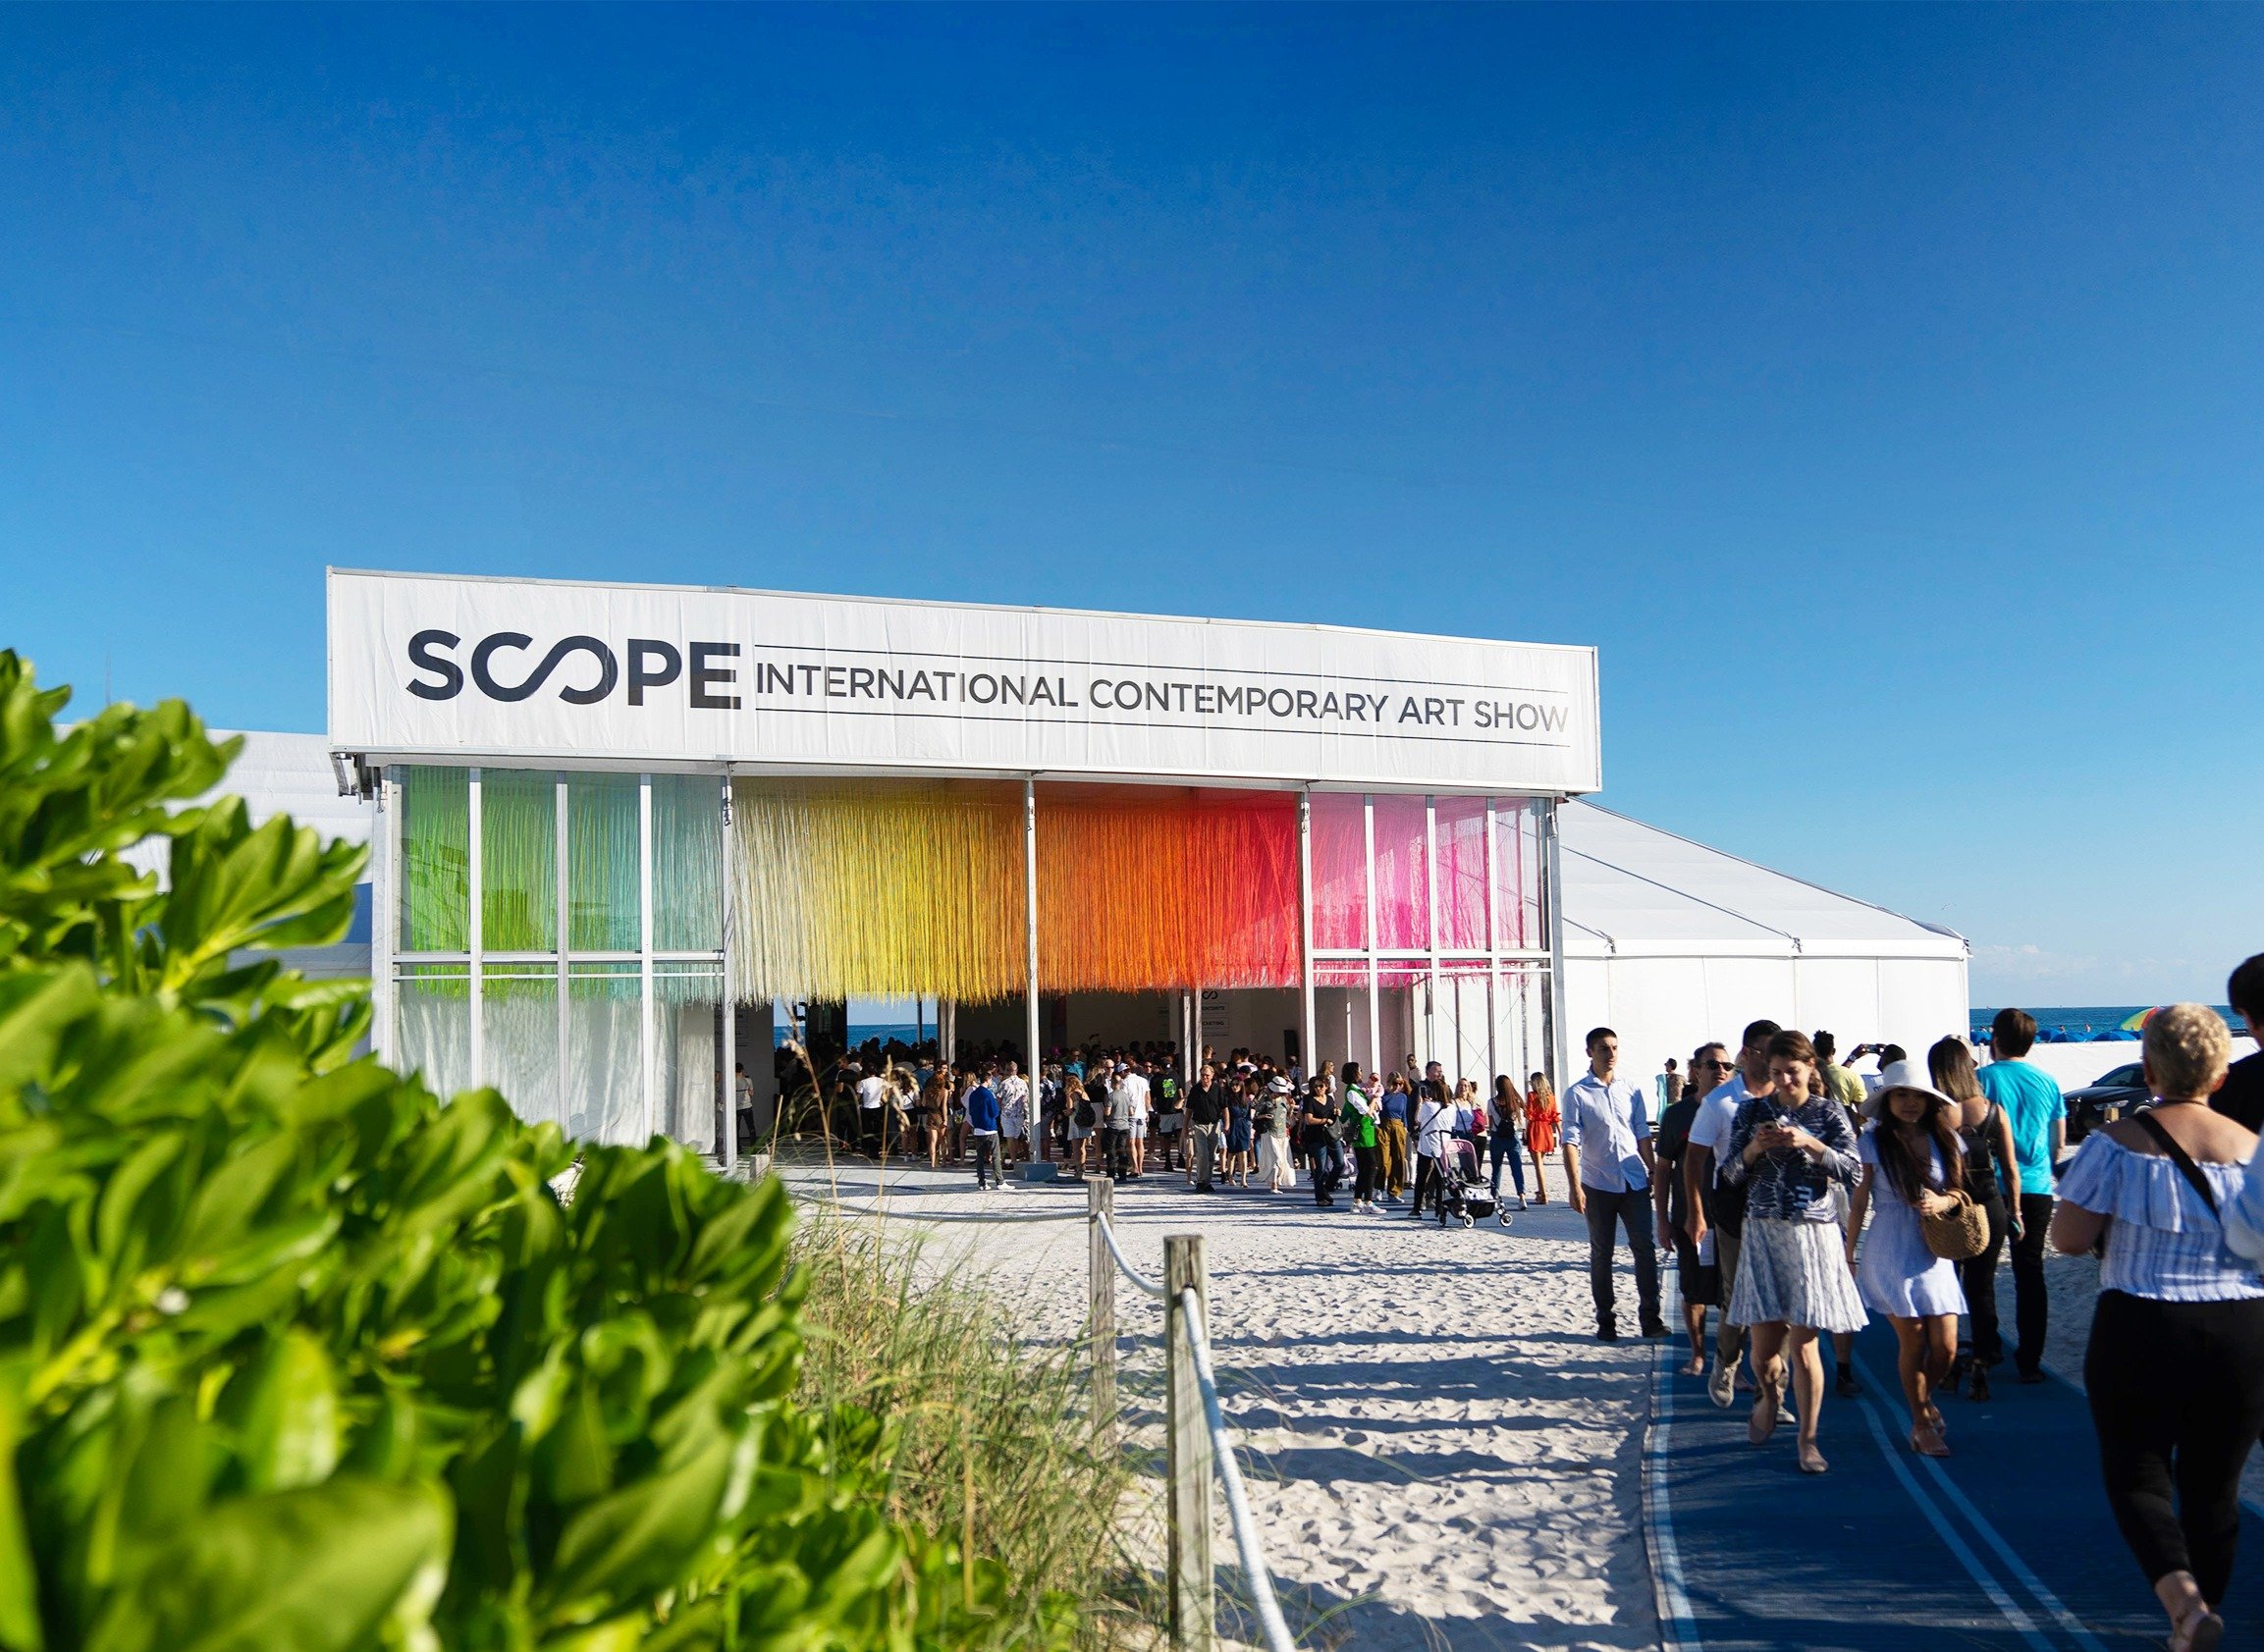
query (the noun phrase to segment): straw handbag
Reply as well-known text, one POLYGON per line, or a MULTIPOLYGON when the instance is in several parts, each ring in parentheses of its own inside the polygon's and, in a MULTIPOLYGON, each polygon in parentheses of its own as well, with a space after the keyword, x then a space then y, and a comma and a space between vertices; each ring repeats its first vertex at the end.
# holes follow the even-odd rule
POLYGON ((1981 1207, 1963 1191, 1952 1191, 1943 1196, 1953 1202, 1939 1213, 1920 1217, 1923 1238, 1929 1252, 1937 1257, 1957 1262, 1978 1255, 1987 1246, 1987 1222, 1981 1207))

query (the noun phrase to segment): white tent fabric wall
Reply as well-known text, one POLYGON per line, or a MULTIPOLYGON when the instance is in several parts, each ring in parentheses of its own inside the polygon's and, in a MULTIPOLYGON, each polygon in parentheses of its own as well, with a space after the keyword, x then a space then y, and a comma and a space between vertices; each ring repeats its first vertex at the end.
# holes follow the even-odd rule
POLYGON ((1747 1022, 1764 1017, 1808 1032, 1830 1029, 1844 1050, 1860 1041, 1892 1040, 1915 1052, 1945 1034, 1964 1034, 1968 1024, 1968 943, 1955 933, 1746 862, 1587 803, 1567 802, 1560 810, 1567 1042, 1577 1063, 1581 1038, 1591 1026, 1611 1026, 1620 1037, 1622 1074, 1645 1080, 1670 1056, 1685 1065, 1693 1048, 1709 1039, 1734 1040, 1747 1022))

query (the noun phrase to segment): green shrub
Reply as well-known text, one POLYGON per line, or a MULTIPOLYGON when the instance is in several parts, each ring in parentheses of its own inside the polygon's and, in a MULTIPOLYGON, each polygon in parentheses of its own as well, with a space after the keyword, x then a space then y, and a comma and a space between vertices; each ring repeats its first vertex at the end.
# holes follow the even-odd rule
POLYGON ((722 1182, 674 1145, 587 1149, 570 1205, 549 1184, 576 1155, 553 1127, 522 1126, 492 1090, 447 1102, 350 1050, 369 1025, 366 985, 306 982, 258 950, 337 940, 349 920, 361 853, 279 819, 253 830, 240 802, 175 809, 218 782, 232 757, 182 705, 114 709, 58 735, 65 691, 41 691, 15 654, 0 654, 0 1646, 16 1652, 270 1652, 274 1649, 914 1648, 1060 1638, 1002 1609, 1012 1592, 1000 1567, 889 1513, 895 1430, 863 1405, 798 1405, 803 1277, 786 1269, 790 1215, 781 1188, 722 1182), (169 883, 136 874, 119 852, 151 836, 170 841, 169 883))

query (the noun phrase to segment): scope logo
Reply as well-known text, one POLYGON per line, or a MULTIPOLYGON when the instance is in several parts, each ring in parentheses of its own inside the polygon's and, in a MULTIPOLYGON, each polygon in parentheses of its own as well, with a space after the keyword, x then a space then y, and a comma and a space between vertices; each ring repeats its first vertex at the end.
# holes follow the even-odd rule
MULTIPOLYGON (((565 703, 587 707, 607 700, 623 681, 623 658, 603 640, 581 633, 561 638, 530 665, 535 639, 524 633, 506 631, 486 635, 473 646, 468 657, 468 680, 485 698, 512 704, 530 699, 564 670, 557 697, 565 703)), ((692 709, 739 709, 739 696, 715 690, 736 683, 736 668, 715 663, 740 655, 738 643, 691 641, 683 649, 664 640, 631 638, 624 645, 627 705, 644 706, 647 692, 685 681, 692 709)), ((455 657, 463 639, 444 629, 424 629, 412 636, 405 652, 414 676, 405 685, 410 694, 432 702, 458 698, 466 686, 466 668, 455 657)))

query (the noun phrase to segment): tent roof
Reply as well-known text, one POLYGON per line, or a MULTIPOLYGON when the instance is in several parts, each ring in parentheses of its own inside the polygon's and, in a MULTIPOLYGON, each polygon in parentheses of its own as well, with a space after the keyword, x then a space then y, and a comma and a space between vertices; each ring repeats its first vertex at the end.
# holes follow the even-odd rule
MULTIPOLYGON (((331 743, 322 735, 243 730, 243 749, 220 785, 196 801, 201 804, 221 795, 243 795, 255 826, 278 814, 290 814, 299 826, 312 826, 326 838, 342 838, 356 844, 368 843, 376 821, 375 807, 350 796, 340 796, 330 757, 331 743)), ((168 863, 167 839, 151 838, 130 848, 124 858, 142 870, 163 872, 168 863)), ((230 731, 212 730, 215 739, 226 738, 230 731)))
POLYGON ((1956 933, 1736 858, 1584 801, 1567 801, 1560 809, 1566 953, 1571 957, 1790 956, 1871 958, 1966 958, 1967 943, 1956 933))

